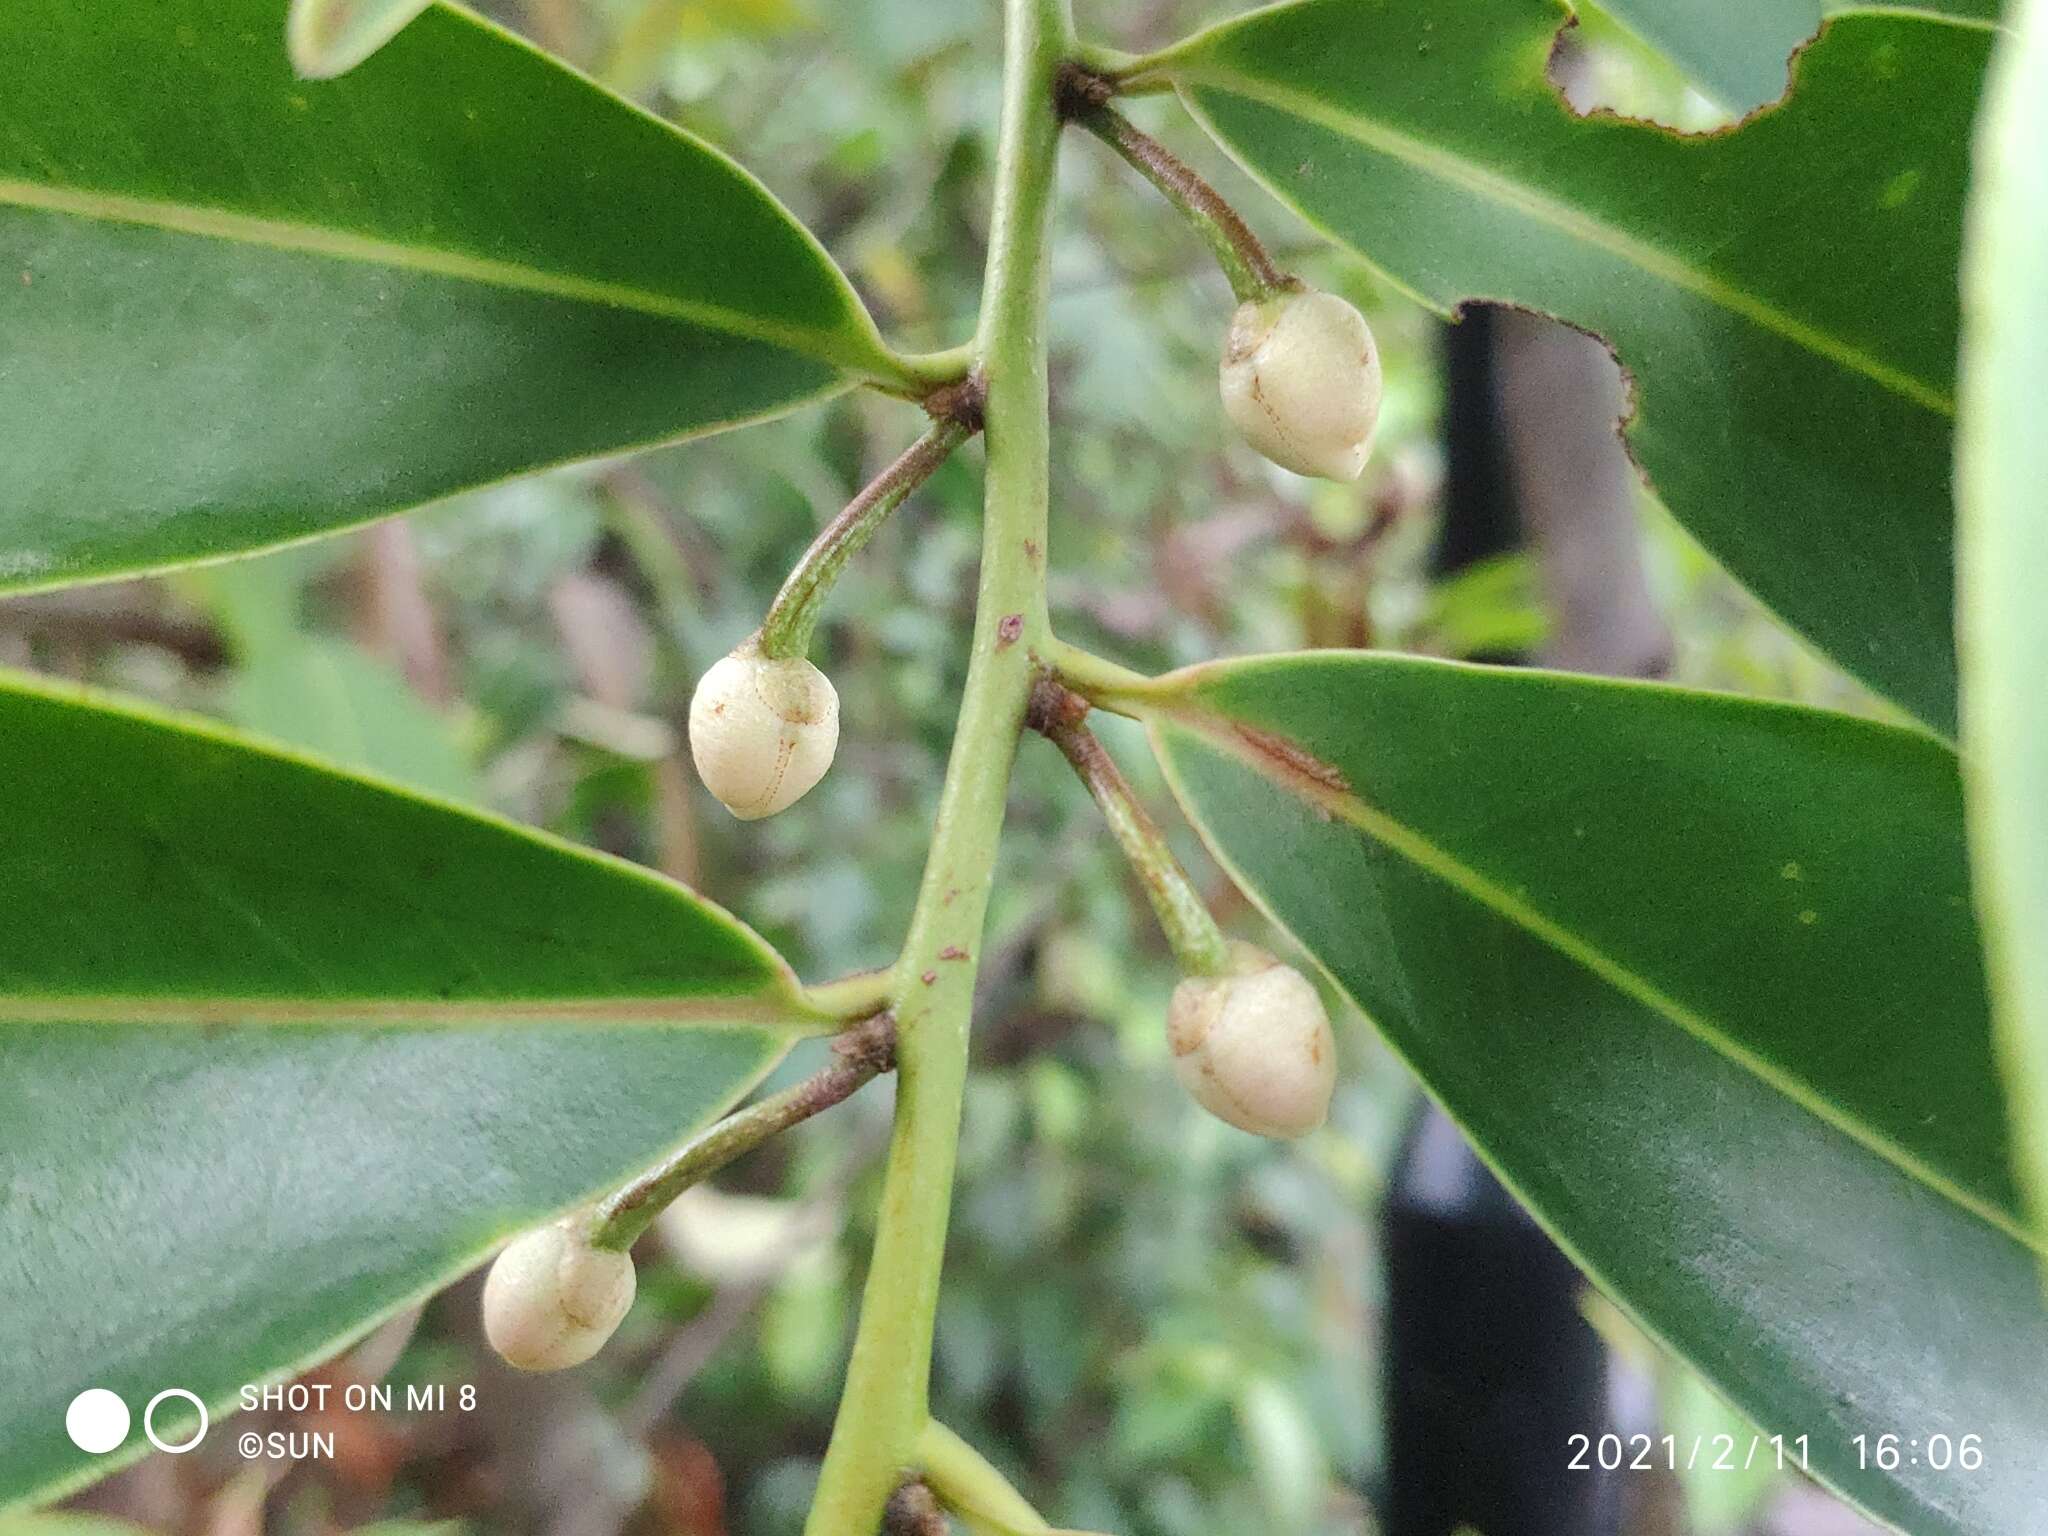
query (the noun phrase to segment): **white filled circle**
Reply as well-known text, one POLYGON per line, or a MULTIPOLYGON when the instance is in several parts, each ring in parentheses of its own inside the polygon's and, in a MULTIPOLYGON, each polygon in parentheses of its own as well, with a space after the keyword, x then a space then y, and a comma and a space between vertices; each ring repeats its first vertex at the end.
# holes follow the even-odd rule
POLYGON ((68 1436, 79 1449, 97 1455, 109 1453, 119 1447, 127 1438, 131 1424, 130 1410, 119 1395, 105 1388, 91 1388, 77 1394, 67 1409, 65 1425, 68 1436))
POLYGON ((205 1437, 208 1427, 208 1416, 203 1402, 194 1394, 184 1389, 172 1388, 160 1392, 149 1401, 143 1416, 144 1433, 152 1445, 160 1451, 174 1455, 182 1454, 196 1448, 205 1437), (159 1438, 153 1424, 154 1414, 160 1405, 172 1398, 181 1399, 191 1404, 198 1414, 198 1426, 189 1440, 178 1444, 170 1444, 159 1438))

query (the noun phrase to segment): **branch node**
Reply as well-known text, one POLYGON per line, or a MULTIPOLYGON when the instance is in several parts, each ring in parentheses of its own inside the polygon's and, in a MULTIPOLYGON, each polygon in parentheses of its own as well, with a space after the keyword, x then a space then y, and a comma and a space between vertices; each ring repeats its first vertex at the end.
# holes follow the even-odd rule
POLYGON ((1106 105, 1116 95, 1116 86, 1112 80, 1075 60, 1067 60, 1061 64, 1054 77, 1053 92, 1055 115, 1062 122, 1072 121, 1088 111, 1106 105))
POLYGON ((1056 742, 1082 724, 1092 707, 1087 699, 1049 676, 1041 676, 1034 684, 1027 704, 1025 723, 1030 729, 1056 742))
POLYGON ((831 1048, 847 1067, 876 1076, 894 1070, 897 1035, 893 1011, 884 1010, 841 1033, 833 1039, 831 1048))
POLYGON ((914 1479, 900 1485, 888 1501, 884 1516, 885 1536, 947 1536, 949 1524, 936 1497, 924 1482, 914 1479))
POLYGON ((987 387, 982 370, 976 369, 959 379, 940 386, 925 396, 921 403, 928 416, 934 420, 951 422, 972 435, 983 430, 987 387))

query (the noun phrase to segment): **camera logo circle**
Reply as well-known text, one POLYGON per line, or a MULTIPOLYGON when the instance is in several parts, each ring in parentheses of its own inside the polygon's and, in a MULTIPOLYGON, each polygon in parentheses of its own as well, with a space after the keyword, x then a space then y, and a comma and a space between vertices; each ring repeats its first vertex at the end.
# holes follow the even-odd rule
POLYGON ((79 1449, 93 1455, 104 1455, 116 1449, 127 1439, 131 1424, 130 1410, 122 1398, 111 1390, 95 1387, 80 1392, 71 1402, 65 1415, 65 1427, 68 1436, 79 1449))
POLYGON ((210 1425, 204 1403, 192 1392, 179 1388, 170 1388, 160 1392, 150 1400, 143 1414, 143 1427, 146 1437, 157 1450, 173 1455, 183 1454, 196 1448, 204 1438, 210 1425), (181 1399, 191 1405, 198 1415, 197 1427, 188 1439, 178 1443, 168 1443, 157 1434, 154 1421, 158 1408, 169 1399, 181 1399))

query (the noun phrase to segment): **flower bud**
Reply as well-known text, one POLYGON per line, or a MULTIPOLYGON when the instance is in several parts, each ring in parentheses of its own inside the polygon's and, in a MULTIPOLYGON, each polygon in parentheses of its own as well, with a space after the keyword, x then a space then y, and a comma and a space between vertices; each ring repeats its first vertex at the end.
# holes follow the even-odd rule
POLYGON ((1381 366, 1372 334, 1361 312, 1339 296, 1308 290, 1241 305, 1233 316, 1220 369, 1220 386, 1226 414, 1248 443, 1275 463, 1297 473, 1348 482, 1362 474, 1377 423, 1382 393, 1381 366))
POLYGON ((512 1242, 495 1261, 484 1286, 483 1317, 486 1335, 495 1351, 517 1369, 537 1372, 557 1370, 583 1363, 596 1354, 615 1331, 633 1303, 637 1278, 630 1255, 593 1248, 571 1220, 532 1230, 512 1242))
POLYGON ((779 812, 798 800, 820 780, 833 761, 838 737, 838 700, 831 683, 806 658, 773 659, 762 656, 749 643, 721 660, 705 673, 692 698, 689 721, 690 744, 697 771, 712 794, 738 818, 753 821, 779 812))
POLYGON ((1168 1039, 1180 1082, 1203 1107, 1235 1127, 1270 1137, 1293 1138, 1318 1128, 1325 1120, 1335 1084, 1335 1045, 1330 1023, 1319 993, 1303 975, 1256 946, 1232 944, 1230 969, 1225 975, 1188 977, 1176 987, 1169 1006, 1168 1039))

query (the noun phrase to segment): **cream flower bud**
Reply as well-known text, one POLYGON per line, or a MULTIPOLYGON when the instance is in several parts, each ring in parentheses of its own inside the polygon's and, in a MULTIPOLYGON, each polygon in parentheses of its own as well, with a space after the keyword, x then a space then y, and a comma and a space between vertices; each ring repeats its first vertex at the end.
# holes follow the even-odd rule
POLYGON ((1226 414, 1248 443, 1278 465, 1297 473, 1348 482, 1359 478, 1369 454, 1382 398, 1381 366, 1372 334, 1361 312, 1340 297, 1321 291, 1306 291, 1241 305, 1233 316, 1220 369, 1220 386, 1226 414))
POLYGON ((636 1282, 634 1266, 628 1254, 593 1248, 571 1219, 531 1231, 514 1240, 496 1259, 485 1284, 482 1308, 486 1335, 495 1351, 517 1369, 536 1372, 559 1370, 580 1364, 593 1357, 613 1334, 633 1304, 636 1282))
POLYGON ((803 796, 821 779, 833 760, 838 738, 838 699, 831 683, 804 658, 773 659, 762 656, 749 643, 707 670, 693 695, 689 720, 690 747, 699 775, 715 797, 740 820, 757 820, 781 811, 803 796))
POLYGON ((1298 971, 1253 945, 1232 944, 1230 971, 1224 975, 1189 977, 1176 986, 1169 1005, 1168 1038, 1177 1074, 1186 1090, 1206 1109, 1236 1127, 1270 1137, 1295 1138, 1319 1127, 1326 1117, 1335 1085, 1335 1044, 1328 1017, 1317 989, 1298 971))

